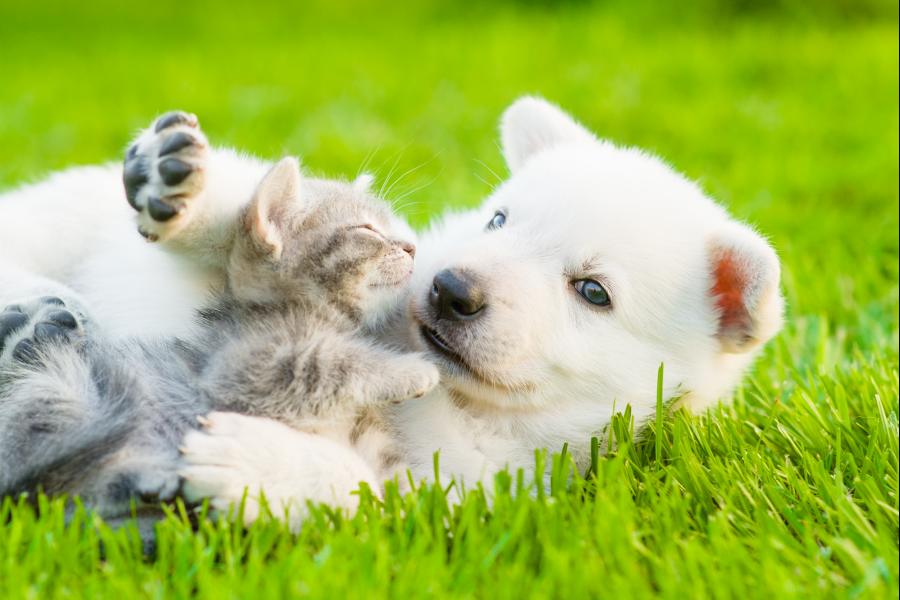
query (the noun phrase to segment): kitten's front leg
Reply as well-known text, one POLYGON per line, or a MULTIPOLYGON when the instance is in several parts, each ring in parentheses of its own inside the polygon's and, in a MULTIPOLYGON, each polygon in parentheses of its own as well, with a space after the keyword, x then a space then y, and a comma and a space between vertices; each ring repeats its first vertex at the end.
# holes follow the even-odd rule
POLYGON ((231 150, 211 148, 194 115, 176 111, 161 116, 130 145, 125 157, 123 179, 128 202, 138 213, 138 231, 148 240, 161 242, 170 250, 211 266, 223 267, 241 209, 249 202, 256 187, 269 168, 266 163, 231 150))
POLYGON ((296 425, 320 421, 328 423, 358 414, 360 410, 420 397, 429 391, 438 383, 439 375, 437 368, 416 354, 395 352, 352 335, 330 332, 325 328, 299 340, 287 335, 277 342, 269 335, 254 337, 245 336, 226 345, 204 372, 201 387, 211 406, 219 409, 278 419, 296 425))
POLYGON ((420 398, 433 389, 439 382, 440 375, 436 366, 419 354, 387 352, 387 356, 373 357, 361 395, 368 397, 371 404, 378 405, 386 402, 397 403, 410 399, 420 398))
POLYGON ((311 416, 327 420, 337 414, 355 414, 361 409, 381 406, 423 396, 437 385, 440 374, 435 366, 417 354, 396 352, 353 337, 334 336, 313 346, 313 350, 300 355, 294 377, 306 384, 294 390, 299 417, 311 416))

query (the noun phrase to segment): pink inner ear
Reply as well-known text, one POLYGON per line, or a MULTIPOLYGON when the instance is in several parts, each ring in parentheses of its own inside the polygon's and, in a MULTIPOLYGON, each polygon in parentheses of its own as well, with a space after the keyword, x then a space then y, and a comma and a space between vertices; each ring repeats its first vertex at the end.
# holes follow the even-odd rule
POLYGON ((714 283, 712 291, 716 304, 720 311, 719 324, 720 334, 729 336, 740 335, 747 335, 750 325, 750 318, 744 300, 747 280, 738 263, 730 252, 723 252, 716 261, 714 268, 714 283))

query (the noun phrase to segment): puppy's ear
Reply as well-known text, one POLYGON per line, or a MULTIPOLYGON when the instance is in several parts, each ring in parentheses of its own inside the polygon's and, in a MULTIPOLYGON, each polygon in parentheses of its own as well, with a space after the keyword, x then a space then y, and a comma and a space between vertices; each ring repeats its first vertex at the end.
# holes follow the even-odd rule
POLYGON ((748 227, 733 221, 710 239, 708 254, 711 273, 711 295, 718 322, 717 336, 725 353, 743 353, 751 350, 766 342, 778 332, 782 326, 784 302, 780 292, 780 262, 774 250, 761 236, 748 227))
POLYGON ((243 226, 255 248, 263 254, 276 260, 280 258, 283 246, 282 227, 292 203, 296 203, 300 195, 301 181, 299 162, 294 157, 285 157, 278 162, 264 177, 258 186, 243 218, 243 226))
POLYGON ((559 108, 540 98, 526 96, 515 101, 502 115, 500 130, 503 153, 510 172, 514 173, 533 156, 550 147, 567 142, 588 141, 596 140, 595 136, 559 108))

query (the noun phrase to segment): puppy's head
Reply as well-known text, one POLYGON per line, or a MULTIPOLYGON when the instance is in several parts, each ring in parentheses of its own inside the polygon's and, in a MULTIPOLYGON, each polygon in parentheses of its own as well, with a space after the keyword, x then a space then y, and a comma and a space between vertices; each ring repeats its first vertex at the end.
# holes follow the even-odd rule
POLYGON ((447 385, 469 400, 507 407, 545 407, 568 397, 653 408, 657 367, 665 362, 667 395, 682 393, 697 407, 728 393, 758 348, 780 329, 782 311, 778 258, 768 243, 752 229, 732 219, 693 184, 661 161, 638 150, 621 148, 600 140, 559 109, 539 99, 525 98, 512 105, 502 118, 501 139, 511 176, 477 211, 449 217, 433 231, 418 260, 410 306, 413 340, 441 363, 447 385))

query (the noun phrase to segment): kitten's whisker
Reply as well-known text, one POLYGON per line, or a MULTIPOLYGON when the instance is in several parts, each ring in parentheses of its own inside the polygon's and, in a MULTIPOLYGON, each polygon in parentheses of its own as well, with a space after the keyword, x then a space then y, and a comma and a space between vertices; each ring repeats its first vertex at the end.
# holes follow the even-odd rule
POLYGON ((405 178, 419 170, 425 166, 429 163, 434 160, 434 157, 416 166, 409 169, 396 178, 389 188, 385 191, 384 196, 388 197, 396 186, 405 178))
POLYGON ((492 191, 496 188, 496 184, 493 184, 483 177, 476 172, 477 173, 473 173, 473 174, 476 178, 477 179, 483 183, 492 191))
POLYGON ((479 159, 475 159, 476 164, 478 164, 486 169, 492 175, 496 178, 497 182, 496 184, 492 185, 492 189, 496 187, 498 184, 503 182, 503 178, 498 175, 488 164, 483 161, 479 159))
POLYGON ((357 178, 368 171, 369 164, 371 163, 375 155, 379 152, 381 148, 381 143, 373 149, 368 152, 363 162, 358 169, 356 175, 357 178))
POLYGON ((417 193, 422 190, 431 185, 438 179, 435 177, 430 180, 406 192, 402 195, 398 197, 393 205, 395 211, 400 212, 404 211, 409 207, 419 206, 423 204, 423 202, 419 200, 413 200, 399 205, 395 204, 398 203, 405 198, 417 193))
POLYGON ((409 146, 409 143, 396 153, 392 166, 385 177, 381 187, 380 186, 378 195, 381 197, 385 197, 385 189, 389 184, 394 173, 399 164, 403 154, 409 146))

